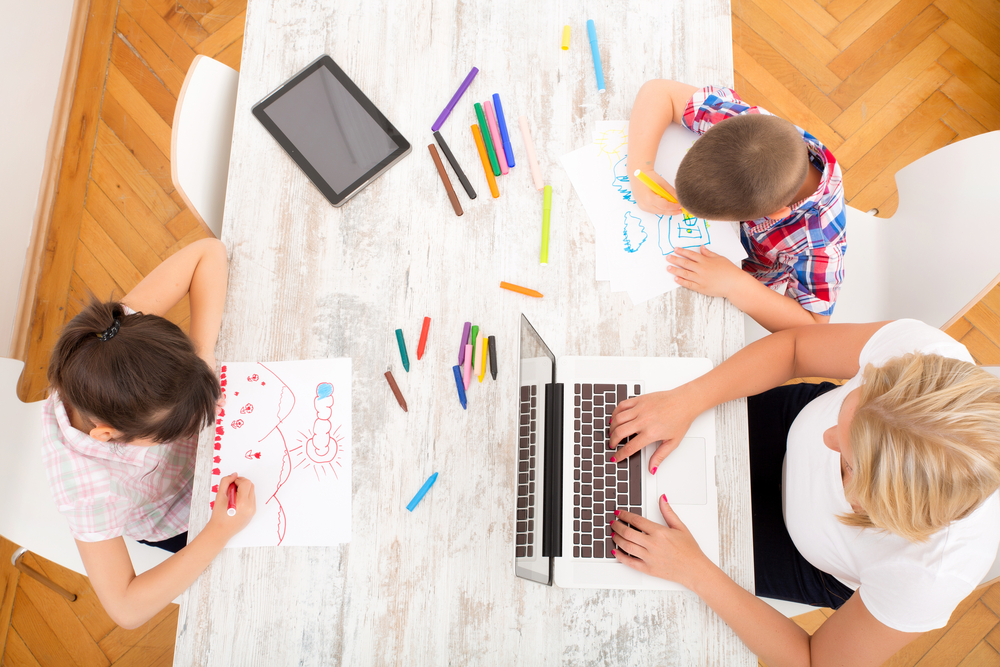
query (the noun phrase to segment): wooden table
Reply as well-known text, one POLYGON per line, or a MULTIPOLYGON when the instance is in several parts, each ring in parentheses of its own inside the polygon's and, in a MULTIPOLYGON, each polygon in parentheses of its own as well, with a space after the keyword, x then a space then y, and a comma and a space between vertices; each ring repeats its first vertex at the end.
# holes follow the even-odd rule
MULTIPOLYGON (((732 83, 730 16, 727 0, 662 3, 547 3, 534 0, 439 2, 252 0, 248 9, 223 236, 230 253, 230 285, 217 359, 231 361, 351 357, 353 361, 353 535, 350 544, 335 548, 268 548, 225 550, 184 595, 174 665, 461 665, 488 664, 753 665, 754 657, 708 607, 692 594, 558 589, 522 581, 512 574, 518 314, 525 313, 557 355, 704 356, 718 364, 743 345, 743 315, 726 302, 681 290, 637 306, 594 279, 594 231, 557 158, 591 141, 595 120, 628 118, 637 89, 648 78, 665 77, 696 83, 732 83), (413 152, 341 209, 332 208, 249 112, 254 104, 322 53, 329 53, 412 143, 413 152), (517 166, 499 181, 500 199, 491 199, 470 132, 474 104, 499 91, 509 123, 517 166), (455 181, 466 215, 455 217, 428 152, 432 123, 473 64, 482 70, 442 130, 480 196, 471 202, 455 181), (460 409, 451 369, 465 320, 498 337, 499 377, 470 387, 468 411, 460 409), (542 196, 533 188, 516 119, 528 115, 544 178, 554 187, 549 265, 538 265, 542 196), (585 22, 596 19, 608 91, 597 93, 585 22), (404 505, 433 471, 441 472, 436 485, 413 514, 404 505), (497 289, 499 279, 531 286, 546 294, 540 301, 497 289), (410 406, 408 415, 398 408, 382 375, 392 369, 410 406), (424 315, 433 317, 426 355, 416 362, 416 341, 424 315), (406 330, 412 370, 403 373, 393 331, 406 330), (571 49, 559 49, 564 24, 572 25, 571 49)), ((717 410, 721 565, 742 586, 753 588, 745 402, 738 400, 717 410)), ((211 438, 202 439, 194 488, 209 488, 211 438)), ((191 535, 206 525, 210 510, 195 494, 191 535)))

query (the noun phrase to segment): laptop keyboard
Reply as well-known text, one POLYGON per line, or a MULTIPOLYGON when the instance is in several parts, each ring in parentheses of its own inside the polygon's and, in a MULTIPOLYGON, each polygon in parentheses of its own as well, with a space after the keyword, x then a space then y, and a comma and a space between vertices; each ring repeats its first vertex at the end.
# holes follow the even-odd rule
POLYGON ((516 527, 516 557, 533 557, 534 536, 535 480, 537 465, 537 426, 538 422, 536 406, 538 385, 529 385, 520 387, 518 467, 518 485, 516 527))
POLYGON ((616 451, 608 448, 608 420, 619 402, 640 394, 640 385, 634 385, 631 394, 625 384, 575 384, 573 405, 574 415, 574 488, 573 557, 578 558, 614 558, 610 551, 615 548, 609 527, 617 508, 642 515, 641 456, 637 454, 617 463, 610 461, 616 451))

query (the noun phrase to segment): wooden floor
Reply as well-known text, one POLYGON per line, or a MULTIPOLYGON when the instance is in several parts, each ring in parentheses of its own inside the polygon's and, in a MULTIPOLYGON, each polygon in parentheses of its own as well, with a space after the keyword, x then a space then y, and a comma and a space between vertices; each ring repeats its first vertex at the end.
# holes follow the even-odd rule
MULTIPOLYGON (((102 298, 126 293, 162 259, 205 234, 181 201, 170 180, 170 124, 184 75, 196 53, 208 54, 238 69, 247 0, 92 0, 54 209, 32 313, 25 373, 18 391, 24 400, 43 398, 47 357, 62 324, 77 312, 88 291, 102 298)), ((811 131, 834 151, 843 168, 848 202, 864 211, 876 206, 886 216, 896 208, 894 172, 944 144, 1000 126, 1000 4, 988 0, 732 0, 736 86, 741 95, 811 131)), ((173 605, 141 629, 126 632, 107 619, 85 578, 31 557, 28 562, 82 597, 72 605, 9 566, 13 545, 0 538, 0 665, 170 665, 178 610, 173 605)), ((955 613, 948 628, 924 635, 887 664, 895 666, 1000 665, 1000 585, 974 593, 955 613)), ((1000 364, 1000 291, 997 287, 947 331, 967 345, 979 363, 1000 364)), ((816 611, 795 620, 813 631, 830 611, 816 611)), ((170 314, 182 327, 187 321, 186 302, 170 314)))

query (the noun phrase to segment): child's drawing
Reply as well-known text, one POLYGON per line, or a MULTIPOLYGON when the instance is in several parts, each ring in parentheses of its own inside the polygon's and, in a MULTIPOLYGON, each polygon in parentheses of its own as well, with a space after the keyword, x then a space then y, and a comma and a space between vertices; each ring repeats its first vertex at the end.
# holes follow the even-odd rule
POLYGON ((659 245, 662 255, 672 254, 677 248, 692 248, 707 245, 711 242, 709 231, 709 223, 705 220, 687 214, 670 216, 659 216, 658 231, 659 245))
POLYGON ((597 132, 595 138, 594 142, 597 146, 602 160, 607 159, 609 167, 613 169, 617 163, 623 162, 626 154, 628 137, 627 126, 621 127, 617 127, 597 132))
POLYGON ((626 252, 633 253, 637 252, 642 246, 648 237, 647 233, 641 219, 630 211, 625 213, 623 228, 624 246, 626 252))
MULTIPOLYGON (((229 388, 239 399, 241 417, 229 425, 233 428, 218 427, 216 445, 221 461, 216 461, 215 475, 237 471, 254 482, 257 500, 256 514, 247 528, 232 539, 228 546, 320 546, 347 542, 350 537, 350 511, 351 487, 350 464, 351 399, 349 358, 328 360, 261 363, 230 363, 223 367, 234 380, 229 388)), ((217 491, 218 477, 213 477, 213 495, 217 491)))

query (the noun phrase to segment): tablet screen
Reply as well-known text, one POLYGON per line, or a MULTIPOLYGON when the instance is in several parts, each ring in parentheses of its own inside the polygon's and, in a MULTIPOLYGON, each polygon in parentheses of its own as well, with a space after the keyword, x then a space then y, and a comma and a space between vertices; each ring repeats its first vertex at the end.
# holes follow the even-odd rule
POLYGON ((327 55, 315 62, 254 108, 254 113, 333 204, 338 206, 408 151, 410 146, 372 103, 327 55))

